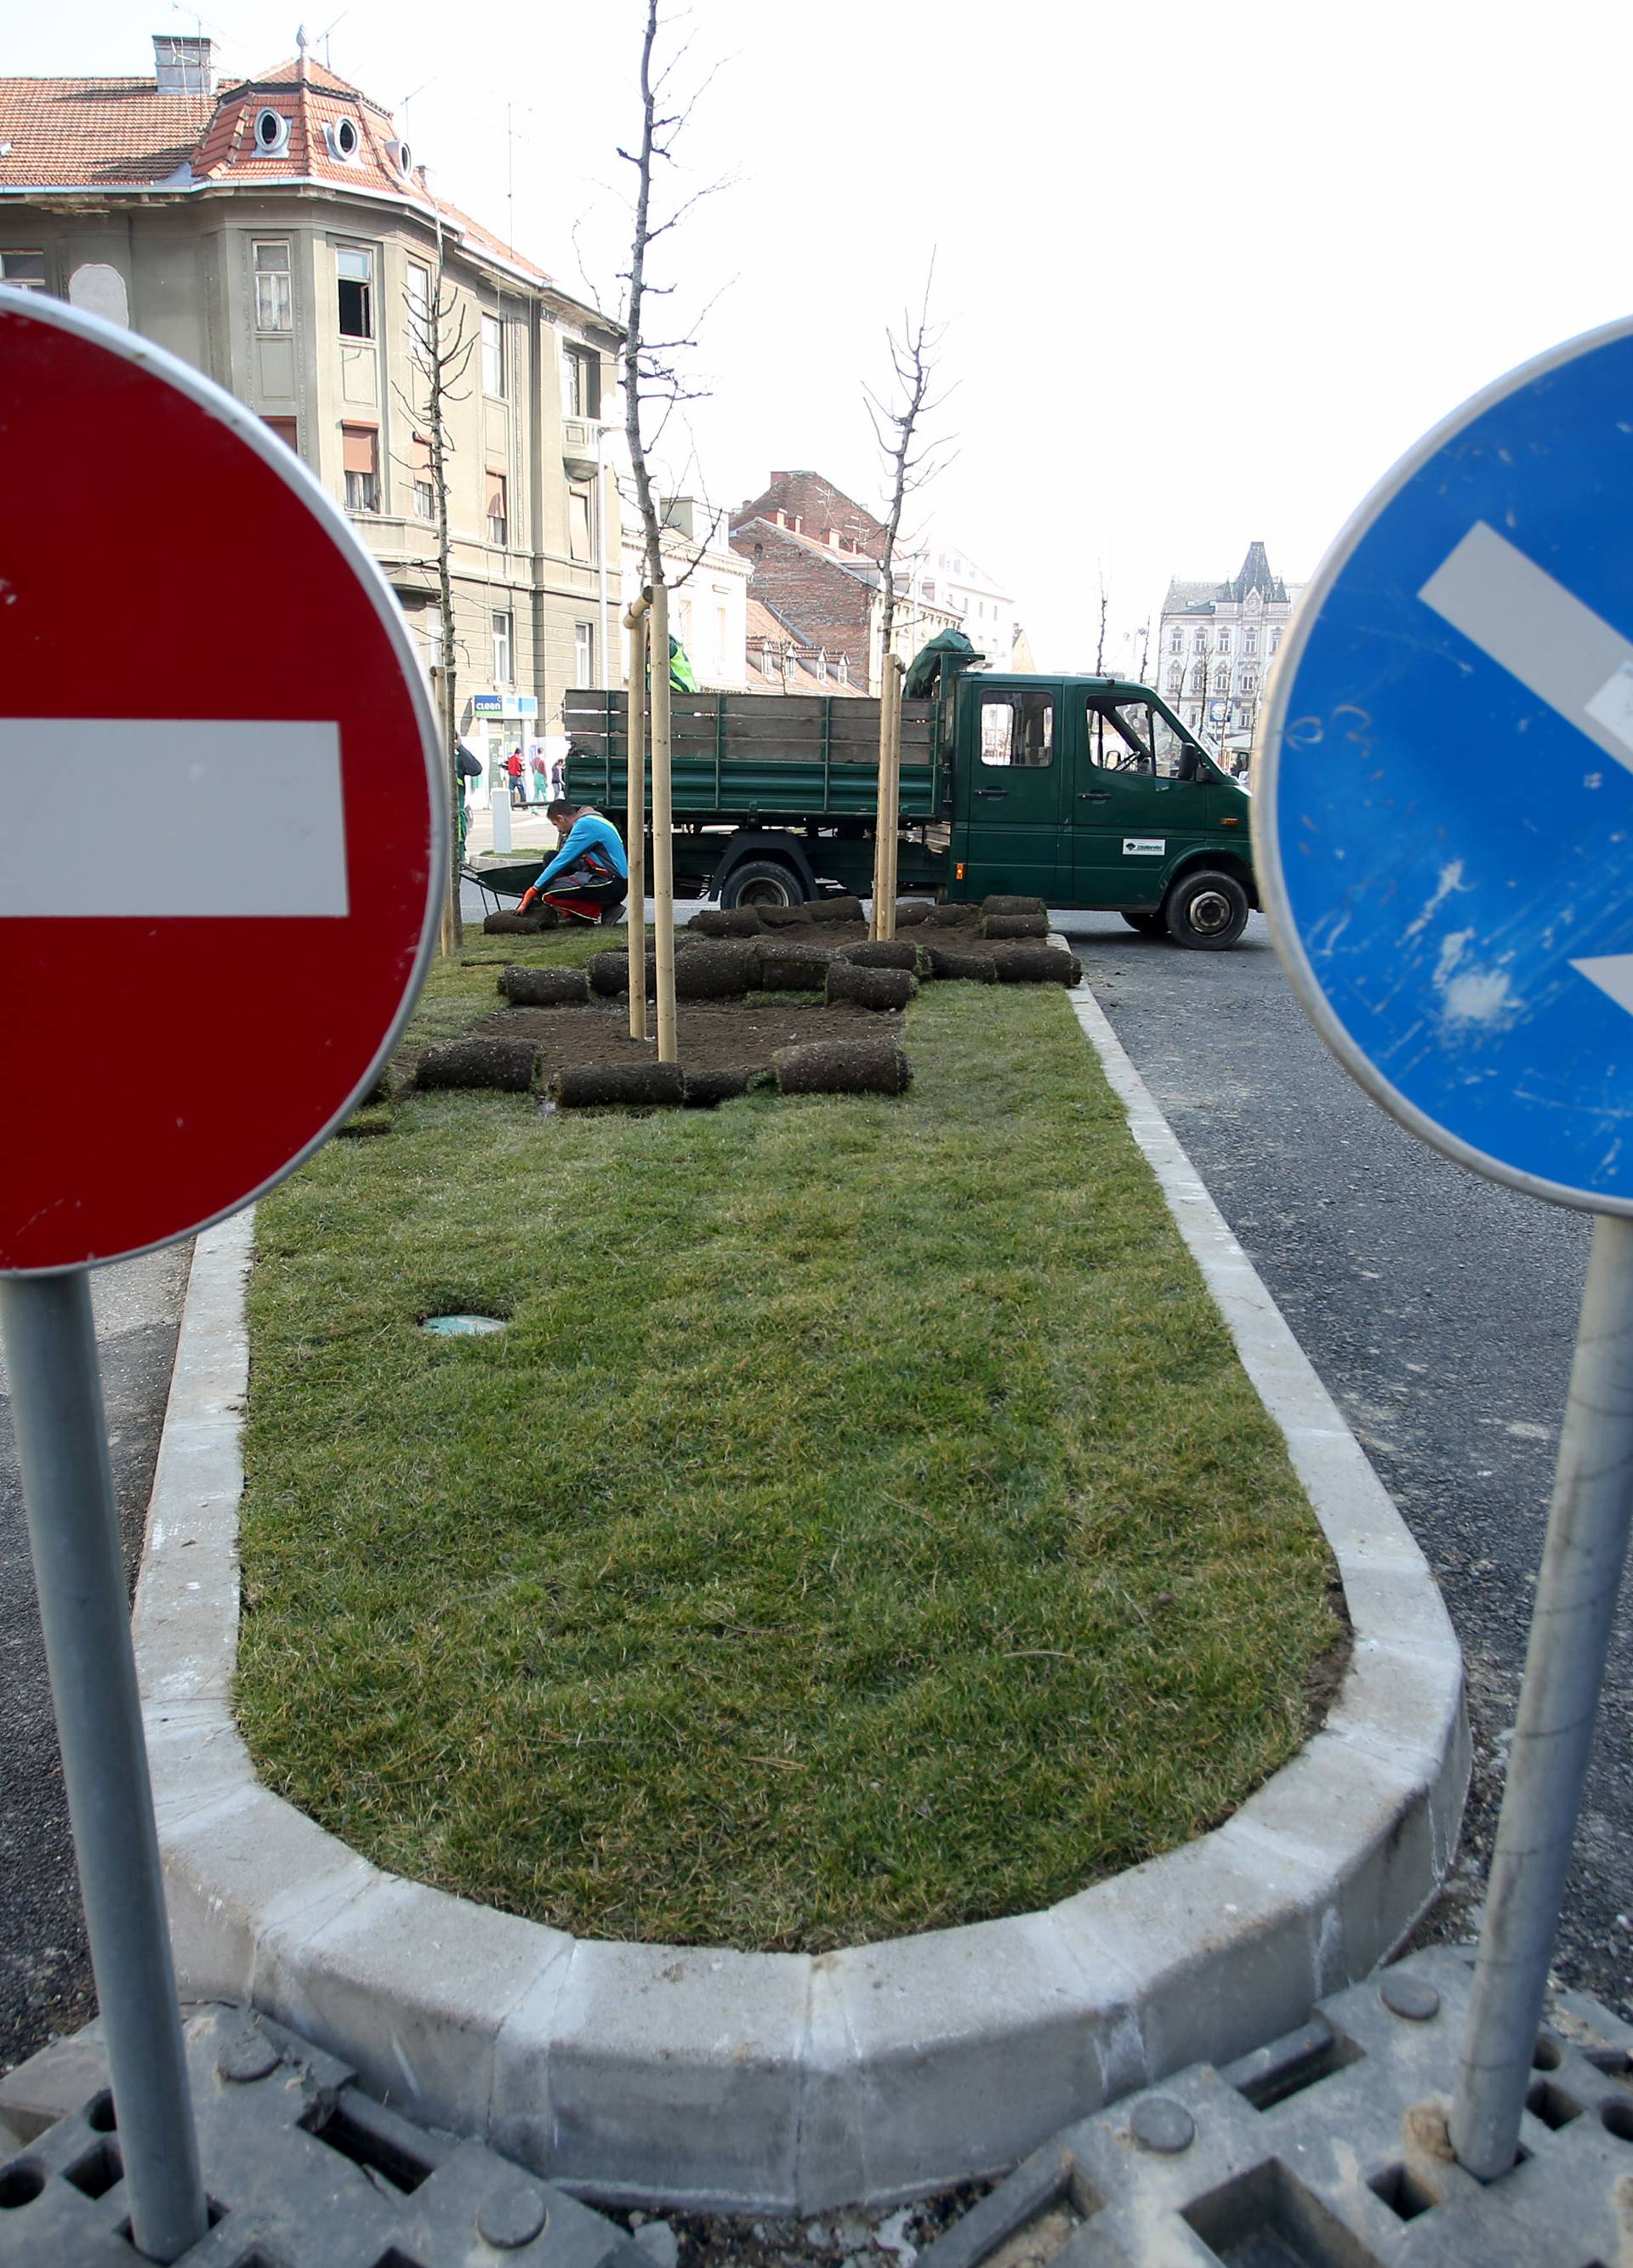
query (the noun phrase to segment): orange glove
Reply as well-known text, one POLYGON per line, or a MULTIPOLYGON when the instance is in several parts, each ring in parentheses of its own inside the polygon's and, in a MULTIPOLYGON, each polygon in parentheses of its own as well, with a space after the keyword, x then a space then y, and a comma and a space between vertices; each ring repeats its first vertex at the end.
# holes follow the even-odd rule
POLYGON ((518 913, 525 913, 529 904, 537 894, 536 885, 528 888, 521 898, 518 907, 518 913))

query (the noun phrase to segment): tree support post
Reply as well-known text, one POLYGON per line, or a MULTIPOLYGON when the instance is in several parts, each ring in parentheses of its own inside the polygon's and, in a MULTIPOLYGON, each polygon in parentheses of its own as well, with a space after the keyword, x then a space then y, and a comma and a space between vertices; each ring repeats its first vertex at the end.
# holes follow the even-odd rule
POLYGON ((646 1041, 647 1033, 645 982, 645 932, 647 792, 646 784, 647 602, 644 595, 636 598, 624 618, 630 635, 628 653, 625 822, 628 876, 627 899, 630 1035, 632 1041, 646 1041))

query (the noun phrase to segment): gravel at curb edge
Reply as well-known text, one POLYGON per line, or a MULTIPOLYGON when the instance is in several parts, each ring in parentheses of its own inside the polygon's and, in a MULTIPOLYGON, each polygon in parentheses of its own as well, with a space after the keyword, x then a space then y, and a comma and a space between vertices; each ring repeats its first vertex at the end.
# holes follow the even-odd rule
POLYGON ((1459 1651, 1422 1556, 1084 985, 1068 995, 1305 1486, 1341 1572, 1356 1638, 1350 1667, 1324 1728, 1219 1830, 1038 1912, 812 1957, 579 1940, 381 1872, 260 1785, 230 1712, 238 1624, 237 1528, 251 1215, 243 1214, 198 1238, 155 1484, 134 1628, 178 1977, 186 1997, 247 1999, 339 2055, 408 2115, 482 2138, 571 2189, 603 2201, 780 2214, 894 2201, 1008 2165, 1106 2101, 1200 2059, 1224 2062, 1304 2021, 1311 2003, 1363 1975, 1406 1937, 1451 1863, 1469 1768, 1459 1651))

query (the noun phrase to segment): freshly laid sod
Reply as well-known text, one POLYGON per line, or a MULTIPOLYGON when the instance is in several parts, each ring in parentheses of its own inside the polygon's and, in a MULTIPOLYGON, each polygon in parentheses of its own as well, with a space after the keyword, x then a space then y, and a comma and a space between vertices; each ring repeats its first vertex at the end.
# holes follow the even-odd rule
MULTIPOLYGON (((1341 1637, 1319 1532, 1065 999, 1057 990, 932 984, 911 1007, 904 1036, 916 1082, 905 1099, 748 1097, 713 1112, 544 1116, 530 1097, 440 1094, 400 1100, 387 1138, 330 1145, 260 1210, 253 1281, 240 1718, 267 1781, 380 1865, 587 1935, 809 1950, 1034 1908, 1196 1834, 1227 1813, 1305 1737, 1312 1679, 1341 1637), (469 1308, 509 1316, 504 1333, 447 1340, 417 1329, 425 1314, 469 1308)), ((438 969, 416 1032, 439 1037, 494 1009, 497 964, 576 961, 597 941, 473 939, 470 967, 438 969)))

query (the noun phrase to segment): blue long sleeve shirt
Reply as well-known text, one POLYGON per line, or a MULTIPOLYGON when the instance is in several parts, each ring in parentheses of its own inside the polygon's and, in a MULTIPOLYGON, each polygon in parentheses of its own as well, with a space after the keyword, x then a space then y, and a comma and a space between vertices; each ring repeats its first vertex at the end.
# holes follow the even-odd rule
POLYGON ((627 879, 628 866, 624 845, 615 828, 600 815, 585 811, 577 818, 560 848, 537 877, 534 888, 542 888, 558 874, 582 859, 595 868, 604 869, 606 879, 627 879))

